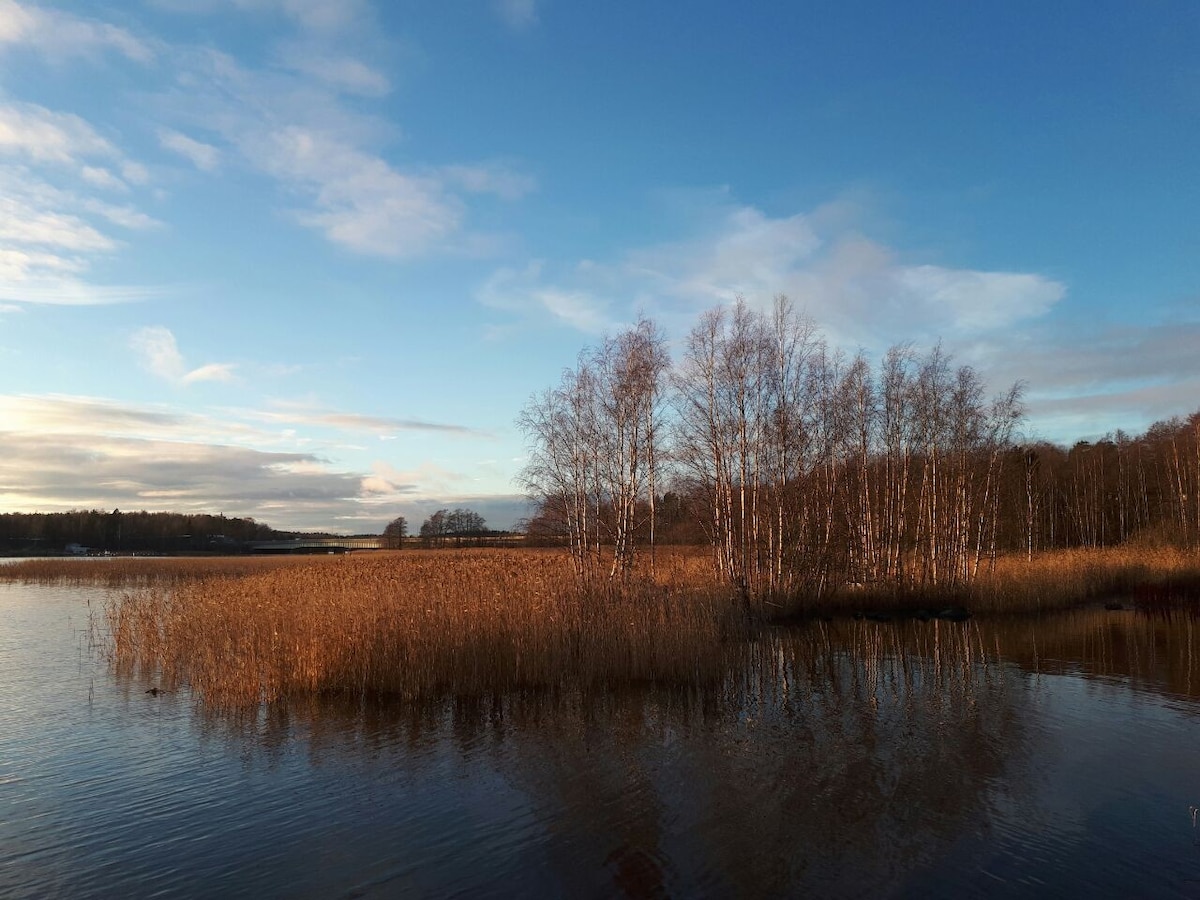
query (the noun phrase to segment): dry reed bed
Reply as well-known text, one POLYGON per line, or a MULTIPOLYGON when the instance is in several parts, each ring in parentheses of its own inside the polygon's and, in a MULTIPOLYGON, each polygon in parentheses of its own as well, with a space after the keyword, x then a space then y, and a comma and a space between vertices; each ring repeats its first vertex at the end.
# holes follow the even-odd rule
POLYGON ((677 683, 721 676, 724 643, 739 627, 720 593, 683 592, 642 579, 630 590, 583 597, 574 590, 568 560, 559 554, 487 550, 399 554, 294 565, 231 579, 201 579, 126 591, 111 601, 106 612, 116 667, 155 678, 167 690, 186 684, 208 704, 223 708, 243 707, 290 696, 318 693, 386 694, 417 700, 560 687, 594 687, 633 682, 677 683))
POLYGON ((975 613, 1011 613, 1070 608, 1109 599, 1120 599, 1143 606, 1200 601, 1200 552, 1169 548, 1129 547, 1067 550, 1042 553, 1029 560, 1017 554, 999 559, 994 569, 985 566, 974 581, 964 585, 898 588, 883 586, 837 592, 820 608, 829 611, 840 609, 937 609, 961 604, 975 613))

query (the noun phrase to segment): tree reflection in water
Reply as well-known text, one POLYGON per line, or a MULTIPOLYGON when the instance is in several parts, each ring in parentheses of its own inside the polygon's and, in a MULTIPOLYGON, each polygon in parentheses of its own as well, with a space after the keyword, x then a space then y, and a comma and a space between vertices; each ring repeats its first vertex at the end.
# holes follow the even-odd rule
POLYGON ((325 699, 274 705, 245 720, 206 716, 204 727, 273 757, 304 744, 314 765, 364 775, 378 787, 382 771, 390 773, 372 828, 412 842, 410 820, 447 831, 427 840, 452 852, 462 869, 438 873, 430 860, 394 849, 389 878, 422 872, 426 888, 471 891, 502 885, 504 894, 569 893, 576 896, 783 896, 812 891, 824 896, 935 890, 949 894, 978 892, 980 871, 1018 880, 1053 856, 1035 837, 1013 837, 1013 828, 1051 835, 1062 815, 1042 766, 1071 767, 1068 744, 1079 736, 1050 733, 1056 700, 1042 676, 1115 680, 1174 698, 1195 698, 1193 618, 1179 615, 1151 617, 1128 611, 1082 611, 1045 618, 961 623, 839 621, 764 633, 755 642, 730 648, 723 678, 715 683, 594 693, 560 692, 469 698, 418 707, 380 699, 325 699), (441 817, 420 804, 442 804, 451 814, 441 817), (428 790, 428 778, 445 779, 444 790, 428 790))
MULTIPOLYGON (((452 750, 461 779, 488 770, 522 799, 512 821, 493 821, 473 813, 460 822, 481 829, 460 834, 465 854, 488 880, 514 877, 514 858, 542 870, 537 882, 581 893, 650 896, 683 893, 749 896, 790 894, 802 888, 855 893, 892 884, 905 873, 935 863, 944 847, 967 830, 985 828, 990 794, 1024 739, 1021 699, 979 625, 938 622, 885 625, 848 620, 807 629, 774 631, 729 652, 726 677, 718 684, 591 694, 544 692, 530 695, 466 699, 422 707, 390 705, 386 700, 324 701, 275 705, 233 728, 272 755, 303 735, 315 760, 326 766, 349 753, 402 769, 420 758, 452 750), (527 846, 506 846, 509 859, 474 859, 476 849, 507 827, 528 835, 527 846)), ((228 729, 236 720, 216 718, 208 726, 228 729)))

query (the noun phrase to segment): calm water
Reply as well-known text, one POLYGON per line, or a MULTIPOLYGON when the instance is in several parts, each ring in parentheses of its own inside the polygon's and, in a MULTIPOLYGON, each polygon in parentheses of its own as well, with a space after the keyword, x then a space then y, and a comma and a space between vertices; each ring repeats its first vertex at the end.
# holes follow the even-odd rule
POLYGON ((147 683, 117 679, 89 645, 89 614, 104 602, 102 590, 0 585, 0 897, 63 897, 782 896, 1200 896, 1200 836, 1188 808, 1200 804, 1200 680, 1190 619, 1148 619, 1131 612, 1092 612, 998 625, 840 623, 760 640, 727 684, 702 693, 645 690, 616 696, 516 698, 419 710, 378 704, 311 703, 276 708, 242 720, 206 715, 184 694, 146 695, 147 683))

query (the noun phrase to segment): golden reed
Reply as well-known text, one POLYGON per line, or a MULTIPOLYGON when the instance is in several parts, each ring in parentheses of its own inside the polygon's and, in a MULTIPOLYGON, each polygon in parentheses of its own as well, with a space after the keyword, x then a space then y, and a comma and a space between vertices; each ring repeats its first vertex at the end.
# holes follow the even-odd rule
MULTIPOLYGON (((116 588, 106 610, 105 639, 118 669, 148 677, 168 691, 185 684, 212 706, 242 707, 282 697, 317 693, 390 694, 417 699, 642 682, 690 684, 722 677, 748 625, 729 589, 714 583, 707 553, 701 548, 674 548, 658 553, 653 577, 646 568, 625 588, 584 594, 577 589, 568 559, 562 552, 524 549, 409 551, 340 557, 257 557, 73 560, 37 560, 0 567, 0 579, 98 584, 116 588)), ((1200 597, 1200 554, 1174 549, 1132 548, 1049 552, 1033 558, 1007 557, 966 586, 900 591, 869 587, 841 592, 816 605, 803 596, 759 607, 763 618, 819 612, 927 608, 961 603, 977 614, 1059 609, 1116 599, 1146 607, 1200 597)))
POLYGON ((120 670, 153 678, 167 691, 184 684, 213 707, 243 707, 290 696, 318 693, 385 694, 420 700, 561 687, 598 687, 631 682, 688 683, 720 675, 723 645, 742 625, 720 592, 687 590, 644 578, 624 589, 584 595, 575 588, 568 559, 559 553, 500 550, 402 552, 296 563, 234 578, 206 578, 129 589, 110 600, 106 612, 114 662, 120 670))

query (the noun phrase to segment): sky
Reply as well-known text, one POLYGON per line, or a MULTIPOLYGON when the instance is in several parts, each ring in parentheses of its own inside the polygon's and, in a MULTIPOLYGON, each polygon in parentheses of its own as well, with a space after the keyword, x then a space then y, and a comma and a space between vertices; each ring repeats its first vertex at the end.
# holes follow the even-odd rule
POLYGON ((1200 410, 1200 6, 1194 0, 947 2, 578 3, 561 0, 101 0, 84 3, 0 0, 0 511, 142 509, 252 516, 277 528, 376 534, 398 514, 415 527, 435 508, 468 506, 502 529, 526 513, 514 479, 526 450, 514 420, 531 395, 555 384, 581 351, 646 314, 678 343, 703 311, 740 297, 757 307, 787 293, 835 346, 876 356, 899 341, 925 348, 940 340, 956 362, 974 366, 997 394, 1017 379, 1027 382, 1025 439, 1070 443, 1200 410))

